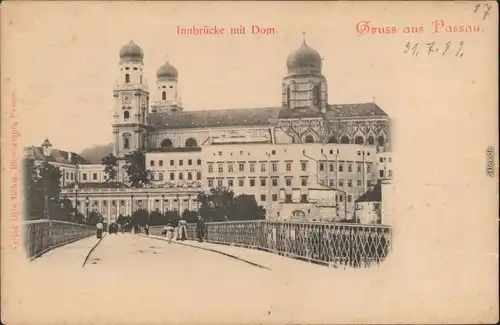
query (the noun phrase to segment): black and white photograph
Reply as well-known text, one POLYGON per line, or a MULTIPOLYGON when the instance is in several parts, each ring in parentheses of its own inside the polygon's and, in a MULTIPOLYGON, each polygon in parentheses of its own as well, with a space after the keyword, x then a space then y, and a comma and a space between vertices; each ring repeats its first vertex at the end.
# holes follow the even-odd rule
POLYGON ((480 323, 498 320, 498 226, 494 212, 498 208, 497 110, 498 103, 496 50, 498 11, 494 3, 328 2, 17 2, 7 3, 2 9, 2 252, 2 321, 14 324, 210 324, 480 323))

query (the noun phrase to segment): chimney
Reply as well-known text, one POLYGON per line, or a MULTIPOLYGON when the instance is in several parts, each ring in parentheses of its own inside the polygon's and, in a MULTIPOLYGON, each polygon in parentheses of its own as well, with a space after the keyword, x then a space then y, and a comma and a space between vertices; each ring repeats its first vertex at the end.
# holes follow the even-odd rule
POLYGON ((68 152, 68 160, 71 165, 72 162, 72 153, 70 152, 68 152))

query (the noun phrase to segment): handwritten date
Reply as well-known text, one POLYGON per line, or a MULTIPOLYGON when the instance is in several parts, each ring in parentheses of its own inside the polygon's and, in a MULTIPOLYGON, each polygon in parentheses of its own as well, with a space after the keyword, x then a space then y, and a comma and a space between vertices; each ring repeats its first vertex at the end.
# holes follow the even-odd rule
POLYGON ((444 44, 438 44, 434 41, 430 42, 424 43, 416 42, 412 44, 412 42, 406 42, 404 52, 404 54, 407 54, 415 56, 419 56, 421 48, 428 56, 433 54, 438 55, 439 54, 442 56, 449 55, 453 55, 459 58, 464 55, 463 48, 465 43, 461 40, 459 44, 453 44, 449 41, 444 44))

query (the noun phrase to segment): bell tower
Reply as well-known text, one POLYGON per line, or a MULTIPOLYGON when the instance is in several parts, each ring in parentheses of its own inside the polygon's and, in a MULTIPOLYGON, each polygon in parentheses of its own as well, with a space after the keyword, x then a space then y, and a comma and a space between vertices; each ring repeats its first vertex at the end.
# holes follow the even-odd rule
MULTIPOLYGON (((120 160, 124 158, 126 154, 136 151, 148 150, 148 136, 147 127, 149 92, 144 80, 144 54, 141 48, 132 41, 131 41, 120 49, 119 73, 118 80, 114 90, 113 89, 114 105, 113 125, 114 145, 113 154, 120 160)), ((125 181, 123 170, 119 165, 118 172, 118 181, 125 181)))
POLYGON ((328 104, 327 81, 322 72, 322 59, 319 53, 315 50, 307 45, 304 35, 303 43, 300 48, 289 55, 286 63, 287 67, 287 76, 283 78, 282 87, 282 106, 290 108, 315 108, 319 110, 323 113, 325 112, 328 104))
POLYGON ((157 88, 154 102, 152 105, 152 112, 165 113, 182 111, 182 106, 178 86, 178 72, 176 68, 167 61, 167 62, 158 69, 157 74, 157 88))

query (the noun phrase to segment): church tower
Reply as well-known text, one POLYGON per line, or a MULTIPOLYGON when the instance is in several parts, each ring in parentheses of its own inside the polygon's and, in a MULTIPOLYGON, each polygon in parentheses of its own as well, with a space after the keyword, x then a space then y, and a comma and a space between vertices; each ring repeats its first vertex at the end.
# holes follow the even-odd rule
MULTIPOLYGON (((149 93, 144 81, 144 54, 141 48, 131 40, 129 43, 122 47, 119 54, 120 58, 119 65, 119 75, 117 85, 113 91, 114 103, 114 120, 113 124, 114 146, 113 154, 119 159, 123 159, 126 154, 136 151, 148 150, 148 137, 147 126, 149 93)), ((124 174, 120 165, 118 176, 118 181, 124 181, 124 174)))
POLYGON ((152 112, 164 113, 173 112, 178 112, 182 111, 182 106, 178 86, 178 73, 175 67, 168 62, 168 61, 157 70, 157 86, 155 100, 152 106, 152 112))
POLYGON ((294 109, 297 108, 314 108, 324 113, 328 105, 327 82, 322 73, 322 59, 319 53, 315 50, 308 46, 304 38, 302 45, 298 50, 290 54, 286 62, 287 68, 287 75, 283 78, 282 87, 282 106, 294 109))

